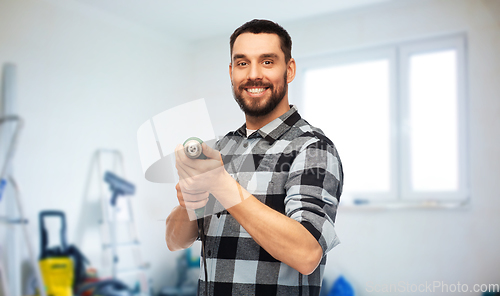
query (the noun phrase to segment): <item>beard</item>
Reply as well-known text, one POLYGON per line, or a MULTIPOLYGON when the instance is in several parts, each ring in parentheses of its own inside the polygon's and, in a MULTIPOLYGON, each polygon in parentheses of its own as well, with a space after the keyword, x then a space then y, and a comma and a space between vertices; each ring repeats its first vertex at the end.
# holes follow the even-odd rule
POLYGON ((287 92, 287 75, 286 71, 285 73, 282 85, 274 85, 270 83, 265 83, 261 81, 250 80, 236 88, 233 84, 232 88, 233 90, 233 95, 241 110, 247 115, 254 117, 258 117, 267 115, 273 111, 279 104, 283 99, 287 92), (263 98, 255 99, 251 97, 246 99, 243 96, 243 94, 248 87, 260 87, 269 88, 271 92, 271 96, 268 98, 263 98))

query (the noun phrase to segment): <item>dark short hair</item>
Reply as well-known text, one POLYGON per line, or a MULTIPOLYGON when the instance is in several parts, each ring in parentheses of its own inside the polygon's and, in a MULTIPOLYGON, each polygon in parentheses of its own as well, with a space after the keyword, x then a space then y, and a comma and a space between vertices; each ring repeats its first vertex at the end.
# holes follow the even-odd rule
POLYGON ((290 36, 286 30, 278 24, 274 22, 268 20, 258 19, 254 19, 244 24, 235 30, 230 37, 230 50, 231 58, 232 60, 232 55, 234 43, 238 36, 244 33, 249 33, 258 34, 263 33, 276 34, 280 39, 281 50, 282 50, 285 56, 285 62, 287 63, 291 59, 291 55, 292 41, 290 36))

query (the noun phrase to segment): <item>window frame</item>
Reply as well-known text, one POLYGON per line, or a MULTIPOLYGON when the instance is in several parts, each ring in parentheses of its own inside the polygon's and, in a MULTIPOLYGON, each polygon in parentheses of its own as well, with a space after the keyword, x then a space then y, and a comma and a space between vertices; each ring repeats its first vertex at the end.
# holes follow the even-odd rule
MULTIPOLYGON (((379 59, 387 59, 389 63, 389 83, 391 152, 390 163, 390 193, 361 192, 352 194, 353 203, 347 205, 370 207, 377 206, 398 208, 407 206, 428 207, 451 207, 468 205, 470 201, 469 184, 468 139, 467 94, 467 37, 465 33, 454 33, 445 35, 393 43, 376 46, 353 49, 296 58, 298 69, 295 81, 291 86, 292 101, 297 103, 299 110, 305 105, 304 98, 304 91, 305 75, 307 71, 329 67, 373 61, 379 59), (417 192, 411 189, 410 133, 408 131, 410 95, 409 90, 409 81, 410 77, 409 66, 411 55, 418 54, 444 51, 455 50, 457 62, 457 110, 458 186, 457 191, 448 191, 444 192, 434 191, 417 192)), ((343 151, 339 151, 341 157, 343 151)))

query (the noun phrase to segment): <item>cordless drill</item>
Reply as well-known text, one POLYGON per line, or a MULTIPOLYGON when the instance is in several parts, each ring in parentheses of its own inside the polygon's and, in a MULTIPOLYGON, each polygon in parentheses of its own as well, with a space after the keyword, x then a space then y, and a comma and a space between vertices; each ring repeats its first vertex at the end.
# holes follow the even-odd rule
MULTIPOLYGON (((184 149, 186 156, 192 159, 207 159, 207 158, 203 153, 202 145, 203 141, 200 139, 196 137, 190 137, 183 143, 184 149)), ((204 214, 204 207, 195 210, 197 217, 203 216, 204 214)))

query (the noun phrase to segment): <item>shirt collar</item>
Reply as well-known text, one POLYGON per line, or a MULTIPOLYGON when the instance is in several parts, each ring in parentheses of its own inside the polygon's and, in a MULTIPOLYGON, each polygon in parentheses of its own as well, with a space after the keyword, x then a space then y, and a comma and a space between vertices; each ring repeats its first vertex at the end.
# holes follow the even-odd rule
MULTIPOLYGON (((301 116, 299 115, 297 107, 293 105, 290 105, 290 109, 285 113, 258 130, 257 132, 252 134, 249 138, 254 138, 260 136, 272 144, 293 126, 297 121, 301 119, 301 116)), ((246 138, 246 123, 235 132, 246 138)))

